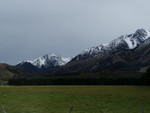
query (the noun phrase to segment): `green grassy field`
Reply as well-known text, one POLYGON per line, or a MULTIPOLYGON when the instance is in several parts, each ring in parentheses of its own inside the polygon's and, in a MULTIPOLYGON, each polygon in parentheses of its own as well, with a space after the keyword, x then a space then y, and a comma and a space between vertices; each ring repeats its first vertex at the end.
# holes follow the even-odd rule
MULTIPOLYGON (((48 86, 39 87, 41 86, 34 87, 30 86, 23 87, 7 86, 3 86, 5 87, 0 87, 0 105, 4 106, 7 113, 68 113, 72 106, 74 110, 70 113, 142 113, 142 107, 144 111, 143 113, 150 113, 150 87, 122 86, 52 86, 54 87, 48 86)), ((0 112, 1 113, 1 109, 0 112)))

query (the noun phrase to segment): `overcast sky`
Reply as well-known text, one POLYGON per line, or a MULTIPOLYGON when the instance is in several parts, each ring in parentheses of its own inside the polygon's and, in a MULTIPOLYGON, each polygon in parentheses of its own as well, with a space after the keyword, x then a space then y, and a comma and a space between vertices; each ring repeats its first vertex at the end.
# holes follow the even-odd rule
POLYGON ((0 62, 3 63, 16 64, 22 60, 33 59, 47 53, 53 52, 60 55, 66 57, 70 56, 70 57, 74 56, 84 50, 84 49, 99 45, 103 43, 107 43, 123 34, 129 34, 135 32, 135 30, 141 28, 150 29, 150 0, 0 0, 0 62))

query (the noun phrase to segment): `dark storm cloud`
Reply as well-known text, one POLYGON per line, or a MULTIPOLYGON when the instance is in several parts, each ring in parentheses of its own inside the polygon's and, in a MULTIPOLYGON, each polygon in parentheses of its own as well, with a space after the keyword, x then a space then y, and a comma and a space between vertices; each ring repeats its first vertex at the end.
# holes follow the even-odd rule
POLYGON ((150 27, 149 22, 150 18, 149 11, 150 13, 149 0, 143 0, 139 1, 135 0, 98 0, 0 0, 0 54, 0 62, 4 62, 12 64, 15 64, 20 61, 26 59, 33 59, 46 53, 53 52, 60 54, 64 56, 73 56, 77 54, 83 50, 87 48, 111 41, 113 39, 123 34, 135 32, 134 31, 139 28, 144 28, 149 29, 150 27))

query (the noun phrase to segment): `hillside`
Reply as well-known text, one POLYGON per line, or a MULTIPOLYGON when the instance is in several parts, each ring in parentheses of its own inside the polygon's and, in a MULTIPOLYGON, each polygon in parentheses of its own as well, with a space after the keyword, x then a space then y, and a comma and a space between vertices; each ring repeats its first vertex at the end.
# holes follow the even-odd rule
POLYGON ((21 75, 25 72, 23 70, 14 66, 11 66, 7 64, 0 64, 0 84, 5 84, 9 79, 14 77, 18 75, 21 75))

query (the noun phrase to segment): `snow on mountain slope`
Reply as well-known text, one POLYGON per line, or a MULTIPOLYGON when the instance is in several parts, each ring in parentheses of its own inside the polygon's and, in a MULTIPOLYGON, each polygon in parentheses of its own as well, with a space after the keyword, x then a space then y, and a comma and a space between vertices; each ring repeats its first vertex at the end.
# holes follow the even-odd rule
POLYGON ((34 60, 29 60, 23 61, 18 65, 23 65, 25 63, 30 63, 35 66, 39 68, 43 68, 42 67, 46 68, 51 67, 55 67, 64 65, 70 61, 72 59, 70 58, 65 58, 58 55, 53 54, 55 53, 49 53, 51 54, 46 54, 34 60))
POLYGON ((95 56, 96 55, 100 53, 100 54, 104 54, 112 52, 118 52, 122 50, 129 49, 133 49, 135 48, 142 43, 147 39, 150 37, 150 31, 148 31, 144 29, 138 29, 135 33, 128 35, 123 35, 118 38, 113 40, 110 42, 106 44, 102 44, 98 46, 90 48, 85 50, 74 58, 75 60, 82 59, 95 56))

